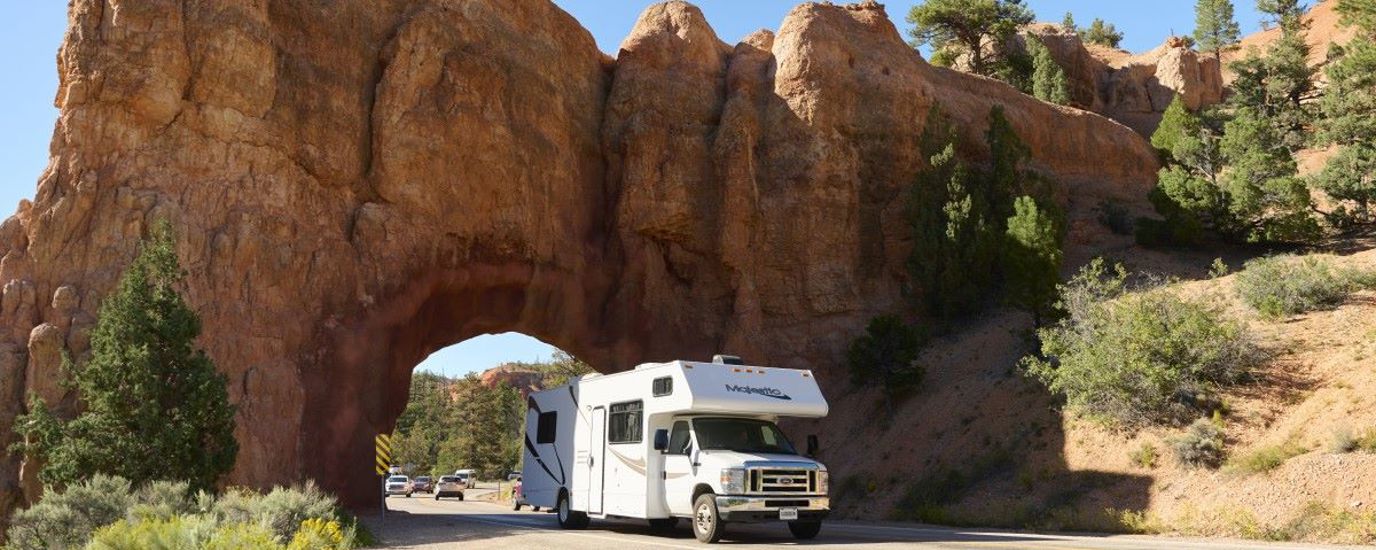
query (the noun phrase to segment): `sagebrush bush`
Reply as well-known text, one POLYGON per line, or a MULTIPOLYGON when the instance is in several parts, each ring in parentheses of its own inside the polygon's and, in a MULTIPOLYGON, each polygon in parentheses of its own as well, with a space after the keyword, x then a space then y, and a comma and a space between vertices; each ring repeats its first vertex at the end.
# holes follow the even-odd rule
POLYGON ((168 518, 184 514, 193 513, 196 509, 194 500, 188 482, 154 481, 145 485, 137 491, 135 504, 131 508, 129 512, 131 516, 141 518, 168 518))
POLYGON ((1266 317, 1277 318, 1312 311, 1331 308, 1341 304, 1349 294, 1363 286, 1371 274, 1334 267, 1329 258, 1318 256, 1273 256, 1249 261, 1237 276, 1237 290, 1243 301, 1266 317))
POLYGON ((1159 456, 1157 449, 1154 445, 1148 442, 1144 442, 1138 449, 1130 453, 1130 459, 1134 465, 1147 469, 1156 468, 1159 456))
POLYGON ((126 480, 98 474, 89 480, 76 483, 63 492, 48 492, 39 503, 12 516, 8 548, 20 549, 81 548, 89 543, 91 548, 112 549, 159 548, 176 549, 225 548, 300 548, 343 549, 357 547, 365 537, 346 515, 338 511, 335 499, 311 483, 295 488, 276 488, 264 495, 242 488, 231 488, 218 497, 202 491, 192 496, 187 482, 152 482, 136 490, 126 480))
POLYGON ((1205 302, 1183 298, 1165 286, 1134 292, 1125 292, 1126 273, 1120 266, 1111 273, 1101 260, 1094 261, 1062 288, 1061 308, 1070 315, 1055 325, 1040 331, 1043 358, 1027 356, 1022 365, 1054 393, 1065 397, 1067 409, 1091 419, 1126 427, 1183 422, 1218 408, 1218 390, 1244 380, 1263 356, 1247 329, 1205 302))
POLYGON ((1291 458, 1307 452, 1307 448, 1301 445, 1297 441, 1291 440, 1277 445, 1264 446, 1246 454, 1235 457, 1229 461, 1229 465, 1236 470, 1248 473, 1264 473, 1278 468, 1291 458))
POLYGON ((271 530, 279 541, 287 542, 306 520, 314 519, 328 521, 335 520, 335 498, 321 491, 312 481, 301 487, 291 488, 279 487, 253 501, 250 509, 254 519, 271 530))
POLYGON ((1190 425, 1183 434, 1171 440, 1171 445, 1177 459, 1183 465, 1195 467, 1217 467, 1222 464, 1225 454, 1224 443, 1224 431, 1218 422, 1205 418, 1201 418, 1190 425))
MULTIPOLYGON (((86 548, 90 550, 124 550, 145 549, 188 550, 206 548, 216 530, 214 523, 207 518, 192 516, 172 516, 167 518, 155 517, 132 520, 121 520, 97 530, 86 548)), ((251 548, 241 546, 235 548, 251 548)))
POLYGON ((302 522, 288 546, 288 550, 333 550, 345 548, 345 534, 338 521, 311 518, 302 522))
POLYGON ((89 479, 72 485, 62 492, 47 492, 40 501, 27 509, 18 511, 13 515, 8 533, 9 548, 20 550, 38 550, 56 547, 78 548, 86 544, 96 529, 123 519, 135 501, 129 481, 119 478, 98 474, 89 479))

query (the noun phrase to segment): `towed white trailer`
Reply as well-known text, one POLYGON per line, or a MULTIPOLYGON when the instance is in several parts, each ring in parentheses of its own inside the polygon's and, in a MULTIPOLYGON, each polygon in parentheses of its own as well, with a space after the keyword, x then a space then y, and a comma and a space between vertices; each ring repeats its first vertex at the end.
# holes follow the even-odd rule
POLYGON ((719 356, 710 363, 683 361, 642 364, 633 370, 609 375, 587 374, 564 386, 530 394, 526 419, 522 493, 529 504, 554 508, 561 528, 585 528, 590 518, 644 518, 656 529, 673 529, 681 518, 690 518, 696 538, 704 542, 717 542, 727 522, 784 521, 798 539, 815 538, 829 510, 827 467, 812 459, 817 444, 815 436, 809 436, 806 452, 800 452, 774 423, 781 417, 816 418, 825 416, 829 408, 811 371, 741 365, 737 358, 719 356))

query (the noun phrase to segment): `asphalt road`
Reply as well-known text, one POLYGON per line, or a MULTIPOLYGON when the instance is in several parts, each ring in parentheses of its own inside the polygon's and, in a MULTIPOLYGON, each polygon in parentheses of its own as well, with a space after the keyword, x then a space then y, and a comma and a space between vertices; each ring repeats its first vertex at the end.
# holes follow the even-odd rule
MULTIPOLYGON (((439 500, 417 494, 411 498, 388 498, 389 511, 384 518, 367 517, 363 520, 386 548, 442 549, 459 548, 554 548, 580 550, 604 550, 626 548, 678 548, 702 550, 708 546, 696 542, 685 520, 672 535, 652 534, 643 521, 593 521, 587 530, 567 531, 559 529, 553 514, 513 510, 490 502, 439 500)), ((782 524, 749 525, 729 524, 722 544, 764 549, 795 547, 843 547, 856 550, 904 548, 941 549, 1155 550, 1165 548, 1208 550, 1335 548, 1288 544, 1130 536, 1046 535, 999 531, 829 521, 816 541, 796 542, 782 524)))

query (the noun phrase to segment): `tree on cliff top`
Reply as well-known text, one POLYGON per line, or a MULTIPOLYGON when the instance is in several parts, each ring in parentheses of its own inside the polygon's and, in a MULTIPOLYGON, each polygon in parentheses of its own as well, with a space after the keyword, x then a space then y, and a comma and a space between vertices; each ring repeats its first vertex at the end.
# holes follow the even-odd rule
POLYGON ((152 480, 186 480, 195 489, 210 489, 234 464, 238 447, 233 435, 235 408, 227 401, 226 378, 194 343, 201 330, 200 320, 178 292, 184 276, 176 256, 173 233, 167 223, 159 223, 102 307, 91 337, 91 359, 81 366, 66 364, 85 410, 68 422, 54 416, 40 398, 32 398, 31 412, 16 419, 15 431, 24 436, 24 443, 15 446, 26 455, 44 461, 40 477, 46 484, 63 486, 99 473, 121 476, 137 483, 152 480))
POLYGON ((1027 36, 1028 49, 1033 55, 1033 70, 1032 81, 1033 95, 1039 99, 1060 105, 1069 105, 1070 99, 1067 78, 1064 71, 1056 61, 1050 50, 1036 36, 1027 36))
POLYGON ((1215 58, 1221 60, 1221 50, 1238 42, 1240 35, 1240 28, 1234 17, 1234 7, 1231 0, 1198 0, 1195 7, 1196 17, 1196 27, 1193 34, 1200 51, 1213 53, 1215 58))
POLYGON ((1101 19, 1097 18, 1092 21, 1090 26, 1080 32, 1081 39, 1085 42, 1113 48, 1118 48, 1121 41, 1124 37, 1123 33, 1117 30, 1115 26, 1107 23, 1101 19))
POLYGON ((989 76, 995 72, 995 64, 989 62, 990 46, 1004 40, 1015 32, 1017 28, 1033 21, 1034 13, 1019 0, 927 0, 909 10, 906 21, 915 26, 909 31, 914 47, 929 45, 947 59, 956 51, 968 55, 971 71, 977 74, 989 76))

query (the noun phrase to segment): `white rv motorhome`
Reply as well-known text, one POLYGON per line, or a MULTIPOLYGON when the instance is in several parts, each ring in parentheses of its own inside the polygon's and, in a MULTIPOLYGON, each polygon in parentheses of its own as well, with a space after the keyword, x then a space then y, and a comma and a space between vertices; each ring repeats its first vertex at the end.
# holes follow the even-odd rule
POLYGON ((642 364, 633 370, 609 375, 588 374, 567 385, 529 395, 523 468, 523 494, 528 504, 554 508, 561 528, 584 528, 590 518, 645 518, 656 529, 673 529, 681 518, 690 518, 696 538, 704 542, 717 542, 727 522, 785 521, 797 539, 815 538, 829 510, 828 473, 824 465, 810 458, 816 448, 816 438, 809 435, 807 452, 799 452, 774 423, 780 417, 818 418, 827 415, 828 406, 811 371, 741 365, 735 357, 719 356, 711 363, 682 361, 642 364))

